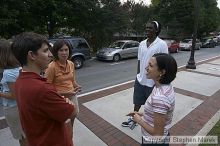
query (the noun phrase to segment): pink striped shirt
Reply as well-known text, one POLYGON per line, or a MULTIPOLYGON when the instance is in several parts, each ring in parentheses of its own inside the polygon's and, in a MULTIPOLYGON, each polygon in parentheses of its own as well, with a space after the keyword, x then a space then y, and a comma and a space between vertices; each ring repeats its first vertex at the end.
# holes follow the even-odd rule
MULTIPOLYGON (((167 116, 164 129, 164 136, 167 136, 169 129, 170 129, 175 105, 175 99, 174 90, 171 84, 167 84, 169 85, 161 85, 157 87, 155 86, 151 94, 145 103, 144 108, 144 114, 142 118, 143 120, 144 121, 153 127, 154 125, 153 115, 155 111, 155 113, 166 114, 167 116)), ((151 136, 147 131, 142 128, 141 127, 142 135, 145 136, 151 136)))

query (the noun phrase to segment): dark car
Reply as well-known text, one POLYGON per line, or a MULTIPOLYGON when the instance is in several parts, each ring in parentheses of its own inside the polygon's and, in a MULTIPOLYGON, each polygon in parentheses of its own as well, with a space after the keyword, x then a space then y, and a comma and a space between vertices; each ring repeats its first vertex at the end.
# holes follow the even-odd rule
POLYGON ((65 40, 69 45, 71 47, 72 51, 71 60, 74 64, 76 69, 82 68, 85 60, 87 60, 91 58, 91 49, 88 43, 84 38, 76 37, 58 37, 60 38, 55 38, 49 39, 49 42, 53 44, 58 40, 61 39, 65 40))
POLYGON ((202 42, 202 48, 213 48, 218 44, 212 39, 204 39, 202 42))

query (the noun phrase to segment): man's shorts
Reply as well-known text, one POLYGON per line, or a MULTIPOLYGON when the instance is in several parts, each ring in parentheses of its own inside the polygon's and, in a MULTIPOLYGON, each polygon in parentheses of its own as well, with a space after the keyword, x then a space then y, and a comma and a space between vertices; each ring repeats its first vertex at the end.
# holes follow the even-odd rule
POLYGON ((134 86, 133 101, 134 105, 144 105, 147 99, 151 93, 153 89, 153 87, 150 87, 142 85, 138 82, 137 78, 136 78, 134 86))

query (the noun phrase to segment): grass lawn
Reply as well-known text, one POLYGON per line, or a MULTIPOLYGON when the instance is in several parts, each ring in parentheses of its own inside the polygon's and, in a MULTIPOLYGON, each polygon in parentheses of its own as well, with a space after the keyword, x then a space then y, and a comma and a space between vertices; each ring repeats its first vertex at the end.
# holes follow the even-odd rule
POLYGON ((201 144, 198 146, 220 146, 220 122, 219 120, 216 124, 207 135, 210 136, 218 136, 218 144, 212 144, 214 145, 208 144, 201 144))

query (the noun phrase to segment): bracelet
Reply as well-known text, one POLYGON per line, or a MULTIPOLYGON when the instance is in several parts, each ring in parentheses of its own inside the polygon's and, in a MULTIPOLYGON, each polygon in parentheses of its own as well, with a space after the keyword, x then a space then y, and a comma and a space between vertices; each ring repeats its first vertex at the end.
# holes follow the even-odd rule
POLYGON ((142 118, 137 122, 139 125, 142 120, 142 118))

